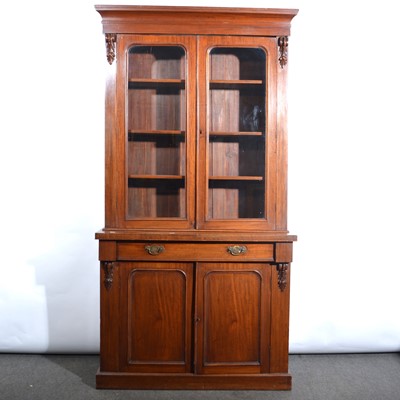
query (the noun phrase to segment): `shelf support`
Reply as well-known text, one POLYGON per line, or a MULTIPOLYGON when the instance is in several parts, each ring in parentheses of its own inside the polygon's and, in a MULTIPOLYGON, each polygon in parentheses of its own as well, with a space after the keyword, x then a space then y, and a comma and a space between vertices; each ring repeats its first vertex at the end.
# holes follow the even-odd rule
POLYGON ((107 33, 105 34, 106 48, 107 56, 107 60, 110 65, 112 64, 115 58, 116 54, 115 48, 116 46, 117 35, 113 33, 107 33))
POLYGON ((114 262, 112 262, 106 261, 102 263, 102 265, 105 275, 104 281, 103 282, 105 287, 108 292, 112 286, 113 282, 113 278, 114 266, 115 268, 114 262))
POLYGON ((287 65, 288 59, 288 37, 286 36, 280 36, 282 37, 278 37, 279 61, 280 65, 282 69, 287 65))

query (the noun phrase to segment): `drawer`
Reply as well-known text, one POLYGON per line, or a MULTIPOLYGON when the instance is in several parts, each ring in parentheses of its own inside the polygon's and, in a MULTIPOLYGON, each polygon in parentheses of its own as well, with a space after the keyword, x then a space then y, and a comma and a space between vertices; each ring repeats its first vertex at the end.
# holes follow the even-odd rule
POLYGON ((117 256, 118 260, 151 260, 180 261, 228 261, 232 262, 249 261, 274 261, 274 245, 269 243, 254 244, 230 243, 181 243, 169 242, 159 243, 119 242, 117 246, 117 256))

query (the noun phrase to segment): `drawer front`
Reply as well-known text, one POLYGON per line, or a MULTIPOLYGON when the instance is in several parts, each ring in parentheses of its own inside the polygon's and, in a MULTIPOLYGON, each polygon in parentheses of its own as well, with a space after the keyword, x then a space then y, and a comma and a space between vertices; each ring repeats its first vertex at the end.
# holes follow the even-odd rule
POLYGON ((252 261, 274 261, 274 245, 269 243, 263 244, 221 243, 156 243, 120 242, 117 246, 117 259, 123 261, 136 260, 195 261, 227 261, 231 262, 252 261))

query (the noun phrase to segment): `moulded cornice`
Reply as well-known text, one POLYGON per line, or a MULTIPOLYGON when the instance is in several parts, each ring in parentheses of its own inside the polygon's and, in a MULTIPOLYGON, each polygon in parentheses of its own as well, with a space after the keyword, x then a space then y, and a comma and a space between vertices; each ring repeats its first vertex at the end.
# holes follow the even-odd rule
POLYGON ((217 34, 226 35, 285 36, 290 35, 290 27, 292 18, 298 13, 297 9, 240 8, 207 7, 149 6, 103 5, 95 5, 96 10, 102 15, 103 33, 131 33, 138 34, 142 33, 163 34, 217 34))

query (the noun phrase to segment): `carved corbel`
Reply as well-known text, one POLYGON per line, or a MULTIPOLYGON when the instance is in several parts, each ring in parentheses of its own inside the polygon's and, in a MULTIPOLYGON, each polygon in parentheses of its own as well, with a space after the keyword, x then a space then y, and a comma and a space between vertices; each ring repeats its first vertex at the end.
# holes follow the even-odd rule
POLYGON ((280 289, 282 292, 286 289, 287 283, 287 271, 289 267, 289 263, 279 263, 275 265, 278 273, 278 285, 280 289))
POLYGON ((278 37, 279 60, 278 58, 281 68, 283 68, 287 65, 288 59, 288 37, 286 36, 278 37))
POLYGON ((115 268, 114 262, 110 262, 106 261, 102 263, 102 265, 105 275, 104 281, 103 282, 106 289, 109 290, 112 286, 113 282, 113 278, 114 266, 115 268))
POLYGON ((115 51, 116 45, 117 35, 112 33, 107 33, 105 34, 106 48, 107 56, 107 60, 110 65, 112 64, 115 58, 116 54, 116 49, 115 51))

